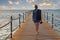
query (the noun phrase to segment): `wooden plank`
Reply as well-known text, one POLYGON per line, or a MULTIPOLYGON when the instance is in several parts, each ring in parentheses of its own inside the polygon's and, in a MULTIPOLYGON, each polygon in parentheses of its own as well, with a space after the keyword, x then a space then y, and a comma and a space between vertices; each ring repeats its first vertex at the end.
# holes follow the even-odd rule
POLYGON ((13 36, 14 37, 10 40, 60 40, 60 38, 57 34, 55 31, 54 33, 54 31, 43 19, 43 24, 40 24, 39 27, 39 34, 37 34, 35 30, 35 26, 32 20, 32 15, 30 15, 26 20, 25 22, 22 26, 22 28, 19 28, 13 36), (22 31, 21 32, 21 30, 22 30, 22 31))

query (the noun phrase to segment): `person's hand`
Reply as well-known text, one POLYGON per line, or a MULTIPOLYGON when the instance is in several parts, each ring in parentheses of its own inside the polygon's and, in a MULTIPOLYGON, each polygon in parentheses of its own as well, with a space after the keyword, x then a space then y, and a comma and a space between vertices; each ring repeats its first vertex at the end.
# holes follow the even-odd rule
POLYGON ((43 23, 41 19, 40 24, 42 24, 43 23))

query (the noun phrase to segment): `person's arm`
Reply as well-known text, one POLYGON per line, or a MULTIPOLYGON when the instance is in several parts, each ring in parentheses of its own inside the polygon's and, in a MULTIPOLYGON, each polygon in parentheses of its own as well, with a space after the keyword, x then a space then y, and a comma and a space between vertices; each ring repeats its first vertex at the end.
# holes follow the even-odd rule
POLYGON ((41 19, 40 24, 44 23, 42 21, 42 9, 41 12, 41 19))
POLYGON ((42 9, 41 11, 41 22, 42 20, 42 9))

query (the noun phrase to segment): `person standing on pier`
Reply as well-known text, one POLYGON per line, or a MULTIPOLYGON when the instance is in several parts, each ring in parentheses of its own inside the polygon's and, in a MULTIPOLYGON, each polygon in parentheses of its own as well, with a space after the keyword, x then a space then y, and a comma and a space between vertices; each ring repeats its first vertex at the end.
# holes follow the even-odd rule
POLYGON ((32 19, 33 17, 33 21, 36 27, 36 31, 38 34, 39 24, 41 20, 41 10, 37 8, 39 7, 36 5, 35 4, 35 9, 33 10, 33 14, 32 19))

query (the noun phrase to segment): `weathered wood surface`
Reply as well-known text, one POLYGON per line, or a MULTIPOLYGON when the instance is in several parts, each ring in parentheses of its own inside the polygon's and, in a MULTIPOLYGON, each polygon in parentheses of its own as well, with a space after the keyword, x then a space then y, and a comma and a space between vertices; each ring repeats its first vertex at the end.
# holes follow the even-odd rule
POLYGON ((40 24, 39 27, 39 34, 37 34, 35 30, 35 26, 32 20, 32 15, 31 15, 24 21, 26 22, 21 25, 21 28, 18 29, 13 36, 14 37, 10 40, 60 40, 60 37, 56 34, 58 33, 55 33, 53 29, 43 20, 43 24, 40 24))

